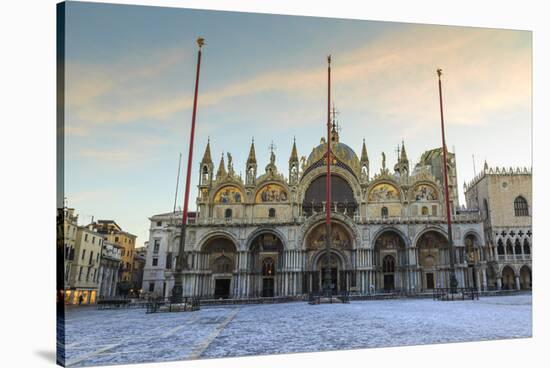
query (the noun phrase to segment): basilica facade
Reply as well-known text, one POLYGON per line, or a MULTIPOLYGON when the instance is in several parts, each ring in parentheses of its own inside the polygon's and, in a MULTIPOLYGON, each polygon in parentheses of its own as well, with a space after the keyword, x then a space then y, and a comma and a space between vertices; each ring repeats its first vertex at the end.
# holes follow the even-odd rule
MULTIPOLYGON (((251 144, 244 177, 235 173, 231 154, 223 155, 216 169, 212 160, 209 141, 201 160, 196 213, 187 226, 185 249, 188 264, 184 272, 184 295, 193 295, 205 298, 241 298, 283 296, 299 296, 321 290, 325 278, 330 272, 333 290, 367 294, 387 291, 426 292, 438 287, 450 287, 451 255, 447 235, 441 149, 426 151, 414 166, 410 165, 404 143, 400 148, 397 162, 391 170, 383 153, 381 171, 371 174, 365 141, 358 156, 352 148, 341 142, 337 131, 333 130, 331 145, 332 220, 330 258, 325 248, 325 187, 327 171, 327 145, 324 137, 307 157, 299 157, 295 141, 283 173, 272 150, 268 165, 259 173, 254 143, 251 144)), ((459 208, 455 156, 450 152, 447 159, 455 257, 455 271, 460 287, 472 287, 483 290, 501 286, 492 283, 491 249, 483 232, 487 230, 476 202, 470 201, 471 208, 459 208)), ((175 266, 181 228, 181 212, 152 215, 143 285, 143 291, 150 295, 169 297, 174 283, 175 266)))

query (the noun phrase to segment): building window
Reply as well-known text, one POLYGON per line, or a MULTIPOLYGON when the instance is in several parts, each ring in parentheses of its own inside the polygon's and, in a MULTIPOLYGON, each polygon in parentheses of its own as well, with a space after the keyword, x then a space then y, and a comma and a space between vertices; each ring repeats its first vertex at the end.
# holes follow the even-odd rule
POLYGON ((276 210, 274 208, 270 208, 268 214, 269 218, 274 218, 276 214, 276 210))
POLYGON ((84 240, 87 241, 88 239, 88 234, 85 234, 84 240))
POLYGON ((119 237, 115 237, 115 242, 119 242, 119 237))
POLYGON ((225 218, 228 219, 232 218, 232 210, 230 209, 226 209, 225 212, 225 218))
POLYGON ((152 266, 158 266, 158 258, 153 258, 152 261, 152 266))
POLYGON ((92 239, 92 243, 95 244, 95 236, 93 236, 92 239))
POLYGON ((524 254, 529 254, 531 253, 530 251, 530 247, 529 242, 526 238, 524 241, 523 248, 524 250, 524 254))
POLYGON ((428 207, 424 206, 421 211, 422 215, 425 216, 429 215, 429 212, 428 207))
POLYGON ((381 212, 382 219, 383 218, 387 218, 388 216, 388 208, 386 207, 382 207, 381 212))
POLYGON ((500 255, 504 255, 505 253, 504 246, 502 240, 503 239, 499 239, 498 241, 497 254, 500 255))
POLYGON ((167 269, 171 269, 172 267, 172 253, 170 252, 168 252, 166 256, 166 260, 165 267, 167 269))
POLYGON ((529 215, 528 210, 528 205, 526 200, 522 196, 518 196, 514 201, 514 204, 515 216, 527 216, 529 215))
POLYGON ((78 281, 81 281, 82 275, 82 266, 80 266, 78 278, 78 281))
POLYGON ((154 288, 155 284, 151 282, 150 284, 149 282, 149 292, 154 292, 154 288))
POLYGON ((82 257, 81 260, 84 260, 86 252, 86 249, 84 249, 82 253, 82 257))
POLYGON ((157 227, 161 227, 162 225, 162 221, 157 221, 156 224, 157 227))
POLYGON ((432 205, 432 214, 433 216, 437 216, 437 205, 432 205))
POLYGON ((94 251, 90 252, 89 258, 89 262, 88 262, 90 266, 92 264, 93 256, 93 252, 94 251))
POLYGON ((395 261, 394 257, 390 255, 386 255, 383 260, 383 272, 386 273, 391 273, 395 272, 395 261))
POLYGON ((153 252, 154 254, 158 254, 160 246, 160 239, 155 239, 154 242, 154 247, 153 252))

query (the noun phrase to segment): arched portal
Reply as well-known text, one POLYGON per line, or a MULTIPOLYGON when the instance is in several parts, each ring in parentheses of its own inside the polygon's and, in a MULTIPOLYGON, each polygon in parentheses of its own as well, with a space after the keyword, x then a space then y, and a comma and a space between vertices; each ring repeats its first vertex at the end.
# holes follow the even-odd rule
POLYGON ((353 236, 348 226, 336 221, 331 222, 330 259, 330 265, 328 259, 328 254, 326 251, 326 236, 327 228, 324 222, 319 223, 312 228, 307 234, 305 238, 305 249, 308 261, 308 269, 305 274, 303 288, 307 292, 317 292, 321 291, 330 274, 332 292, 338 292, 347 290, 355 285, 354 273, 350 267, 348 261, 351 257, 352 243, 353 236))
MULTIPOLYGON (((343 213, 351 217, 354 215, 357 208, 357 203, 352 188, 346 180, 339 176, 331 174, 331 205, 332 211, 343 213)), ((318 177, 311 182, 305 193, 302 209, 305 216, 310 216, 317 212, 323 211, 323 203, 326 202, 326 182, 327 178, 326 173, 318 177)))
POLYGON ((252 273, 251 288, 251 295, 257 297, 272 297, 278 294, 277 290, 279 286, 279 275, 284 265, 283 255, 284 247, 281 239, 274 233, 265 231, 258 234, 251 240, 249 251, 249 269, 252 273))
POLYGON ((231 294, 233 275, 236 262, 236 247, 232 240, 223 236, 217 236, 208 240, 202 247, 202 253, 207 255, 208 267, 211 273, 211 294, 213 294, 214 298, 229 298, 231 294))
POLYGON ((394 230, 390 229, 384 231, 376 238, 374 246, 374 263, 376 271, 375 281, 377 290, 383 290, 387 292, 398 289, 408 289, 405 267, 407 263, 405 243, 400 234, 394 230))
POLYGON ((514 290, 515 288, 515 273, 513 269, 509 266, 505 266, 502 271, 502 288, 505 290, 514 290))
POLYGON ((528 290, 532 289, 532 274, 531 270, 528 266, 524 265, 520 270, 520 286, 522 290, 528 290))
POLYGON ((421 269, 422 283, 422 288, 428 290, 447 285, 447 276, 439 271, 440 266, 448 264, 450 254, 449 252, 447 239, 438 231, 431 230, 421 235, 417 242, 418 256, 419 264, 421 269))

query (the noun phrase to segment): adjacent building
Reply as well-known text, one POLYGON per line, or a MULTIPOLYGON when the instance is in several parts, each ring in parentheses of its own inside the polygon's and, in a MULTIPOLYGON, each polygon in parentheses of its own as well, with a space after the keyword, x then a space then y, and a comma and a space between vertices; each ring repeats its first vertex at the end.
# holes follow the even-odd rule
POLYGON ((466 201, 468 206, 480 208, 487 254, 486 253, 488 282, 490 286, 496 289, 531 289, 532 281, 532 178, 531 171, 526 168, 491 168, 485 163, 483 171, 468 184, 464 186, 466 201))
MULTIPOLYGON (((98 284, 100 261, 103 237, 90 227, 82 227, 76 226, 76 221, 68 224, 75 231, 74 246, 74 252, 70 249, 68 259, 66 263, 66 269, 68 269, 68 279, 65 290, 65 299, 68 304, 91 304, 96 302, 98 290, 98 284)), ((72 230, 69 230, 69 235, 72 236, 72 230)), ((72 214, 72 210, 67 212, 72 214)), ((76 216, 71 218, 76 220, 76 216)))
POLYGON ((112 243, 106 240, 103 240, 98 283, 99 285, 99 298, 107 299, 117 296, 118 283, 121 277, 122 271, 122 247, 114 243, 112 243))
POLYGON ((121 258, 122 272, 120 282, 128 286, 131 284, 135 246, 137 236, 124 231, 122 229, 114 220, 99 220, 89 225, 104 237, 106 241, 115 244, 121 248, 122 260, 121 258))

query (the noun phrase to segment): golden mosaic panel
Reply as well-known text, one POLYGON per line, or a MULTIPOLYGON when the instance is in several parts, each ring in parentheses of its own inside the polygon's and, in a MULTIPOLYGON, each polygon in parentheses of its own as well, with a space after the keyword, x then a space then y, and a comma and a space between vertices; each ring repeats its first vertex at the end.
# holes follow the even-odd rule
POLYGON ((438 196, 437 191, 434 187, 430 185, 420 184, 415 187, 413 191, 413 199, 416 201, 434 201, 438 200, 438 196))
POLYGON ((398 189, 394 186, 390 184, 384 183, 380 183, 370 190, 368 198, 369 202, 375 202, 394 201, 400 199, 398 189))
POLYGON ((288 194, 284 188, 280 185, 276 184, 268 184, 261 188, 256 195, 255 201, 260 203, 283 202, 288 201, 288 194))
POLYGON ((238 187, 234 186, 225 186, 218 191, 214 197, 214 202, 216 203, 225 204, 242 203, 244 196, 242 192, 238 187))

